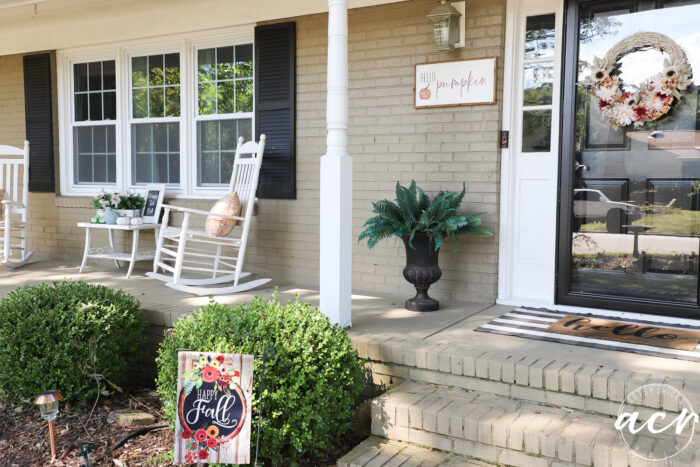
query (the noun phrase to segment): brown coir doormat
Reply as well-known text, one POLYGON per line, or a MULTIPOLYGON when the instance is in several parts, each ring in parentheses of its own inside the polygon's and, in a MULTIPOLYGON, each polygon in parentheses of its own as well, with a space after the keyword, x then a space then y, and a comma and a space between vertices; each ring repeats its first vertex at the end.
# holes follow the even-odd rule
POLYGON ((646 324, 637 324, 614 321, 596 318, 569 315, 558 320, 546 329, 549 332, 568 335, 608 340, 660 347, 679 350, 694 351, 700 342, 700 332, 695 331, 664 328, 646 324))
POLYGON ((672 324, 658 320, 653 316, 646 316, 641 319, 631 319, 608 316, 595 316, 588 314, 564 313, 546 309, 537 309, 521 307, 502 315, 475 329, 476 331, 493 333, 531 339, 563 343, 573 345, 620 351, 700 362, 700 323, 689 320, 682 320, 683 324, 672 324))

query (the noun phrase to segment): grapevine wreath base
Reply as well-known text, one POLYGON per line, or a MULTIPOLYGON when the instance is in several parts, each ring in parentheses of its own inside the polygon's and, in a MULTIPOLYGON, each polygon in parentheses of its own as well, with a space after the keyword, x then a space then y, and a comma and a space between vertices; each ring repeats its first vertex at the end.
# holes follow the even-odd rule
POLYGON ((593 57, 592 73, 586 80, 585 84, 590 85, 592 94, 599 99, 599 108, 612 125, 623 127, 633 124, 639 126, 658 119, 668 113, 673 105, 681 96, 680 92, 692 84, 692 70, 685 53, 681 47, 669 37, 662 34, 649 32, 638 32, 623 39, 613 46, 602 59, 593 57), (640 85, 634 85, 636 92, 626 92, 623 88, 624 81, 619 77, 622 58, 630 53, 654 49, 668 54, 670 58, 664 59, 664 69, 640 85))

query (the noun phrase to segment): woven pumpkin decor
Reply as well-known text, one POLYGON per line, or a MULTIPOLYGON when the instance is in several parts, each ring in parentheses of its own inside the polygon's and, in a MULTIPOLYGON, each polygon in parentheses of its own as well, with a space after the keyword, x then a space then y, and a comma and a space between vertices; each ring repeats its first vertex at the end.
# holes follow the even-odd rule
POLYGON ((584 84, 589 85, 592 93, 598 100, 599 107, 603 115, 608 118, 611 125, 625 127, 630 125, 641 126, 648 122, 655 121, 668 113, 681 96, 680 92, 688 88, 692 83, 692 70, 686 55, 681 46, 667 36, 658 33, 646 32, 638 32, 623 39, 613 46, 603 58, 594 57, 591 72, 584 84), (669 57, 663 61, 665 68, 639 85, 633 85, 638 91, 628 92, 623 89, 623 81, 620 77, 621 59, 629 54, 652 49, 667 53, 669 57))
POLYGON ((238 220, 215 216, 215 214, 221 214, 233 216, 239 216, 241 212, 241 204, 238 193, 234 192, 217 201, 210 211, 211 215, 207 217, 205 225, 205 232, 210 235, 220 237, 226 236, 232 231, 238 220))

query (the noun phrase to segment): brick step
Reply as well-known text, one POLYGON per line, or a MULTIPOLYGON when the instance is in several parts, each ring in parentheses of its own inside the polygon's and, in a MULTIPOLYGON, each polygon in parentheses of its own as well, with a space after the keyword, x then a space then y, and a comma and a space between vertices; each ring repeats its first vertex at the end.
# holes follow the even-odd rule
MULTIPOLYGON (((657 358, 657 365, 647 372, 631 371, 623 366, 618 367, 557 358, 557 353, 528 354, 523 351, 499 351, 449 344, 438 344, 390 335, 353 333, 352 341, 360 357, 366 359, 374 384, 387 389, 404 382, 426 383, 526 400, 539 404, 549 404, 602 415, 617 415, 621 403, 630 392, 646 384, 666 383, 682 391, 694 407, 700 406, 700 364, 687 361, 687 379, 680 379, 665 375, 663 365, 668 359, 657 358)), ((649 397, 642 401, 641 406, 654 409, 678 410, 676 398, 649 397)))
POLYGON ((338 467, 411 467, 415 466, 428 467, 446 466, 477 467, 487 467, 495 465, 463 456, 422 447, 399 441, 384 439, 372 436, 362 442, 338 461, 338 467))
MULTIPOLYGON (((372 434, 393 440, 407 442, 488 462, 517 466, 548 467, 556 465, 568 465, 606 467, 646 466, 647 463, 628 450, 614 427, 614 418, 551 406, 533 404, 529 402, 481 392, 450 389, 427 384, 405 383, 372 401, 372 434)), ((677 465, 700 465, 700 449, 691 445, 692 451, 687 451, 677 465)), ((668 441, 645 440, 654 449, 663 449, 668 441)))

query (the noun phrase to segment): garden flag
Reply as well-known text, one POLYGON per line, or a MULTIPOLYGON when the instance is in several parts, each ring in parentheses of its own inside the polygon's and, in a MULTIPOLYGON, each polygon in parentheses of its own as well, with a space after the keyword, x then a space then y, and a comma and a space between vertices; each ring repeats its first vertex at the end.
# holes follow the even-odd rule
POLYGON ((241 354, 230 354, 184 351, 178 353, 178 393, 174 463, 221 463, 248 464, 250 460, 251 411, 253 378, 253 356, 241 354))

